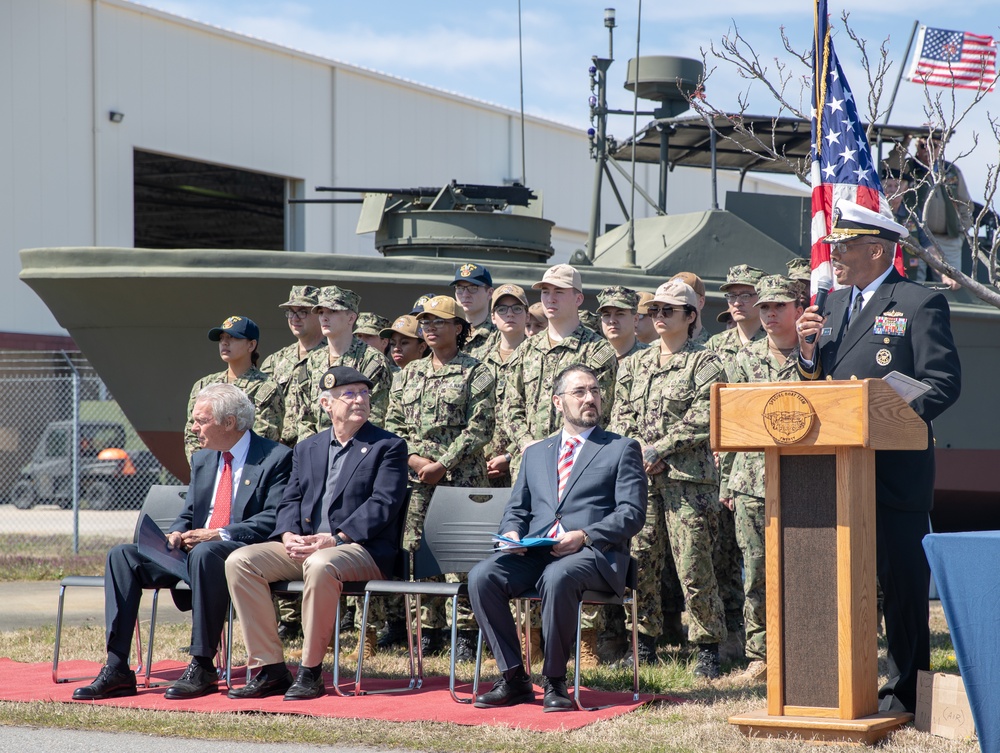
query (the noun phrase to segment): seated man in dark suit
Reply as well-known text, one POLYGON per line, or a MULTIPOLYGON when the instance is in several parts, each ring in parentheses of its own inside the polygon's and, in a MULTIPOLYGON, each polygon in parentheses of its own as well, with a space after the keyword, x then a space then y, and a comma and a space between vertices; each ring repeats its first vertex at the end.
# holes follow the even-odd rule
POLYGON ((545 712, 574 709, 566 688, 566 667, 575 639, 575 620, 580 596, 585 589, 623 594, 629 562, 630 539, 644 527, 647 486, 638 442, 603 430, 598 424, 601 414, 601 395, 596 372, 580 363, 566 368, 555 378, 552 400, 563 418, 563 430, 526 448, 522 464, 499 530, 505 537, 519 541, 527 536, 560 539, 553 547, 509 548, 477 564, 469 574, 469 592, 475 617, 488 639, 502 676, 491 691, 477 697, 475 707, 486 708, 511 705, 534 700, 533 686, 523 667, 520 641, 508 601, 535 587, 541 595, 542 631, 544 638, 545 712))
MULTIPOLYGON (((185 673, 165 692, 168 699, 194 698, 217 690, 218 681, 214 663, 229 605, 224 566, 227 556, 244 545, 264 541, 274 528, 275 512, 291 471, 291 450, 275 442, 258 436, 252 430, 255 409, 252 401, 238 388, 226 383, 206 386, 197 396, 192 415, 194 428, 202 448, 193 455, 187 504, 167 534, 171 546, 185 550, 191 591, 174 594, 180 608, 192 609, 191 662, 185 673)), ((107 662, 93 683, 73 691, 74 700, 95 700, 136 694, 136 679, 128 661, 143 588, 156 587, 170 588, 179 582, 178 578, 139 552, 135 544, 115 546, 108 554, 105 578, 107 662)))
POLYGON ((321 665, 334 630, 335 610, 344 582, 379 579, 390 573, 398 550, 400 526, 404 524, 407 465, 406 441, 369 423, 371 379, 351 367, 333 366, 321 378, 320 406, 329 415, 333 426, 299 443, 294 448, 291 478, 280 504, 272 540, 247 548, 226 563, 226 575, 247 648, 250 668, 259 670, 246 686, 229 690, 230 698, 256 698, 284 694, 285 700, 311 699, 325 694, 321 665), (301 664, 294 682, 286 666, 269 587, 269 582, 303 579, 302 620, 304 638, 301 664))

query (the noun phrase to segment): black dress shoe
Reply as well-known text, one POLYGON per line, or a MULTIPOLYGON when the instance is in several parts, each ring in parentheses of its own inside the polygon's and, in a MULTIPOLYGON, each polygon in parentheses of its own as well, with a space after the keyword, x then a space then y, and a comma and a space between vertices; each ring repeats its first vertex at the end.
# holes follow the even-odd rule
POLYGON ((290 672, 285 667, 284 670, 263 668, 243 688, 233 688, 228 691, 228 698, 241 699, 261 698, 284 694, 294 682, 290 672))
POLYGON ((543 712, 557 712, 574 710, 576 706, 574 702, 570 697, 568 693, 565 676, 561 677, 545 677, 545 689, 543 701, 543 712))
POLYGON ((218 676, 215 670, 206 670, 194 659, 188 666, 180 678, 173 683, 165 692, 165 699, 180 700, 197 698, 218 691, 218 676))
POLYGON ((326 691, 321 666, 314 669, 300 666, 294 682, 284 695, 284 701, 297 700, 307 700, 317 698, 325 695, 326 691))
POLYGON ((72 695, 73 700, 100 700, 109 698, 133 696, 137 695, 136 677, 134 672, 130 670, 120 672, 105 664, 100 671, 96 679, 89 685, 75 689, 72 695))
POLYGON ((509 680, 502 677, 494 685, 491 691, 476 697, 474 706, 478 708, 493 708, 510 706, 534 701, 535 697, 534 688, 530 679, 523 673, 519 676, 509 680))

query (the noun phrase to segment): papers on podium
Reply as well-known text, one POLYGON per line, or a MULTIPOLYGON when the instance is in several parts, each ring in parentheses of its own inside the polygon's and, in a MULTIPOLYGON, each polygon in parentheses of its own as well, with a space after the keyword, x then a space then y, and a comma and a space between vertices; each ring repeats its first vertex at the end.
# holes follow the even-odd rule
POLYGON ((927 392, 931 389, 927 384, 896 371, 892 371, 882 379, 893 388, 902 399, 909 403, 927 392))
POLYGON ((167 538, 160 528, 149 515, 143 515, 139 530, 137 545, 140 553, 159 565, 179 579, 189 583, 189 578, 187 564, 187 553, 183 550, 170 547, 167 538))
POLYGON ((496 534, 492 536, 493 541, 498 543, 498 550, 529 547, 538 547, 551 546, 558 543, 558 539, 552 538, 527 537, 519 541, 496 534))

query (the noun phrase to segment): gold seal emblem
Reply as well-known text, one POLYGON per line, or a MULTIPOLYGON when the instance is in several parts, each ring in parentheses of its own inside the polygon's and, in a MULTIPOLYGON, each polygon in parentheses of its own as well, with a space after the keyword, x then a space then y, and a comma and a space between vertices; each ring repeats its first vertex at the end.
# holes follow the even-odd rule
POLYGON ((231 316, 225 320, 222 326, 223 329, 230 329, 236 325, 240 320, 241 322, 241 317, 237 316, 231 316))
POLYGON ((810 431, 813 425, 815 414, 809 402, 801 393, 791 390, 784 390, 774 394, 767 402, 762 413, 762 417, 765 429, 774 440, 780 444, 793 444, 802 440, 810 431))
POLYGON ((336 380, 333 374, 327 373, 323 379, 323 388, 327 390, 333 388, 336 384, 336 380))
POLYGON ((890 364, 892 360, 892 354, 888 349, 882 348, 876 354, 875 359, 877 364, 884 367, 890 364))
POLYGON ((461 277, 469 277, 476 271, 477 267, 475 264, 468 263, 459 268, 459 273, 461 277))

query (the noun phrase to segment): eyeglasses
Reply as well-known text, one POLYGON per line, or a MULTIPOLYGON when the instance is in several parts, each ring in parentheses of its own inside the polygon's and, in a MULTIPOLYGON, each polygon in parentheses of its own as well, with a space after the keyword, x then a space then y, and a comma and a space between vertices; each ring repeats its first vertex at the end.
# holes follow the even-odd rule
POLYGON ((647 306, 646 311, 647 315, 651 318, 655 318, 662 315, 663 318, 671 318, 677 309, 674 307, 661 307, 647 306))
POLYGON ((301 309, 285 309, 285 315, 286 319, 304 319, 311 313, 310 309, 303 308, 301 309))
POLYGON ((596 388, 580 388, 560 393, 556 393, 561 396, 568 395, 577 400, 583 400, 589 395, 595 398, 600 398, 601 392, 599 388, 595 387, 596 388))
POLYGON ((370 399, 370 392, 368 389, 364 389, 359 391, 348 390, 334 397, 348 403, 353 402, 359 399, 363 401, 370 399))
POLYGON ((501 316, 504 316, 509 314, 520 315, 524 314, 527 310, 525 306, 517 304, 512 305, 499 305, 493 308, 493 312, 501 316))
POLYGON ((740 302, 741 303, 746 303, 757 297, 757 293, 753 291, 753 293, 725 294, 725 300, 730 303, 740 302))
POLYGON ((454 320, 434 319, 420 319, 419 323, 422 329, 437 329, 454 320))
POLYGON ((480 290, 485 290, 485 287, 468 284, 456 284, 455 289, 457 293, 462 294, 470 295, 474 294, 480 290))

